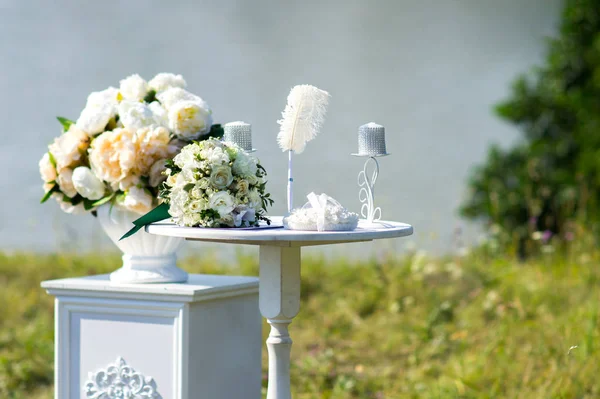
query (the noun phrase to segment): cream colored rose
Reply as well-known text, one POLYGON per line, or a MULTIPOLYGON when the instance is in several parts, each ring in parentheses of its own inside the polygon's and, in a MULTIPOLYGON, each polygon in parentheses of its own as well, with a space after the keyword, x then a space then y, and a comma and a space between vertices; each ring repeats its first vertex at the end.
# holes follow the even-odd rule
POLYGON ((48 147, 56 162, 56 168, 59 173, 66 168, 73 168, 81 163, 82 157, 89 145, 89 137, 74 125, 71 125, 68 131, 55 139, 53 143, 48 147))
POLYGON ((220 190, 224 189, 230 185, 233 180, 233 176, 231 172, 231 168, 228 166, 218 166, 212 170, 209 180, 213 187, 220 190))
POLYGON ((134 132, 128 129, 118 128, 112 131, 107 132, 97 137, 93 142, 90 150, 89 157, 91 168, 96 176, 112 185, 112 189, 126 189, 136 180, 131 177, 136 167, 136 145, 133 141, 134 136, 134 132))
POLYGON ((72 179, 74 188, 81 196, 90 200, 98 200, 104 196, 105 192, 105 186, 103 182, 94 175, 92 171, 87 167, 81 166, 73 169, 72 179))
POLYGON ((139 74, 134 74, 120 81, 120 87, 119 91, 124 99, 134 101, 142 101, 148 92, 149 88, 148 84, 139 74))
POLYGON ((134 168, 134 173, 141 176, 146 176, 150 173, 150 169, 158 160, 168 158, 169 154, 169 145, 170 139, 168 130, 163 127, 157 127, 153 128, 148 128, 138 129, 132 138, 135 145, 136 160, 134 168))
POLYGON ((46 152, 39 162, 39 168, 41 177, 44 182, 48 183, 56 180, 57 174, 55 167, 51 163, 49 154, 46 152))
POLYGON ((209 200, 209 208, 214 210, 218 212, 221 218, 228 214, 233 210, 235 206, 233 197, 228 193, 224 191, 220 191, 214 193, 210 195, 209 200))
POLYGON ((123 207, 129 210, 139 214, 144 214, 152 210, 153 206, 153 199, 152 195, 145 190, 141 188, 134 186, 127 191, 124 200, 120 203, 123 207))
POLYGON ((181 218, 181 222, 186 226, 197 226, 201 221, 201 215, 198 213, 193 212, 189 212, 184 214, 181 218))
POLYGON ((225 225, 229 227, 234 227, 236 226, 234 216, 230 214, 226 214, 226 215, 220 217, 220 219, 218 219, 218 223, 225 225))
POLYGON ((73 169, 63 169, 59 174, 57 180, 56 180, 62 193, 71 198, 72 198, 78 194, 73 184, 72 177, 73 173, 73 169))
POLYGON ((169 108, 168 116, 169 122, 169 127, 174 134, 181 139, 190 140, 196 139, 203 135, 207 134, 210 130, 212 123, 211 111, 204 102, 190 101, 180 101, 169 108))
POLYGON ((154 90, 158 93, 174 87, 179 88, 185 88, 187 84, 182 75, 177 75, 170 73, 158 73, 153 79, 149 81, 149 87, 154 90))
POLYGON ((190 201, 190 202, 187 207, 190 211, 195 212, 200 212, 203 210, 208 209, 209 205, 207 200, 202 199, 197 199, 190 201))
POLYGON ((238 195, 242 196, 246 196, 249 192, 250 186, 249 188, 249 183, 247 180, 242 179, 238 180, 237 179, 235 186, 235 191, 236 189, 238 195))
POLYGON ((166 180, 167 177, 165 173, 166 169, 167 169, 165 163, 167 159, 160 159, 154 163, 150 169, 149 176, 149 183, 151 187, 158 187, 160 183, 166 180))

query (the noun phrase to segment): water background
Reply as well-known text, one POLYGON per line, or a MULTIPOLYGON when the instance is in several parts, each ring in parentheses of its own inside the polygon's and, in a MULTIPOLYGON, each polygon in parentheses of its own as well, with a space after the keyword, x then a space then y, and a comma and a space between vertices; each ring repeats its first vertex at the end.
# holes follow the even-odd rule
MULTIPOLYGON (((276 147, 277 121, 291 86, 308 82, 332 93, 324 131, 295 161, 297 205, 309 191, 326 192, 354 211, 359 209, 356 176, 364 161, 349 155, 357 149, 357 126, 372 121, 385 125, 388 149, 393 155, 382 159, 376 199, 386 219, 413 223, 417 234, 410 240, 388 240, 375 244, 355 244, 309 250, 363 257, 375 254, 374 248, 398 250, 409 242, 436 252, 453 250, 457 227, 463 231, 464 241, 475 242, 480 236, 477 226, 464 224, 455 211, 466 192, 466 178, 473 165, 483 159, 490 142, 509 144, 517 138, 517 130, 494 117, 491 106, 507 96, 512 78, 543 60, 545 37, 556 32, 561 0, 411 0, 369 1, 345 0, 291 2, 226 0, 215 2, 192 1, 0 1, 0 108, 3 115, 0 148, 0 249, 47 251, 68 250, 83 251, 113 248, 90 216, 78 217, 62 214, 54 202, 38 205, 42 192, 37 163, 49 142, 60 132, 56 114, 76 119, 90 92, 118 85, 119 79, 136 72, 149 79, 158 72, 182 73, 190 90, 204 98, 212 106, 216 122, 242 120, 252 123, 257 153, 270 175, 269 188, 277 202, 271 214, 282 214, 285 208, 286 156, 276 147)), ((232 250, 221 245, 214 247, 220 254, 232 250)), ((188 251, 208 248, 190 243, 188 251)))

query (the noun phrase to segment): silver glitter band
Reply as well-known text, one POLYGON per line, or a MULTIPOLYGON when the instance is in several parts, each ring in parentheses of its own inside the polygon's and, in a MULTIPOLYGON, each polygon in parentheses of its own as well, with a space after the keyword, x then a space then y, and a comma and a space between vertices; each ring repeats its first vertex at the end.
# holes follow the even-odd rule
POLYGON ((230 142, 234 143, 246 151, 252 151, 252 129, 250 124, 243 122, 231 122, 224 125, 224 134, 223 141, 230 142))
POLYGON ((358 138, 358 155, 371 155, 373 156, 386 155, 385 130, 384 126, 373 123, 369 123, 359 127, 358 138))

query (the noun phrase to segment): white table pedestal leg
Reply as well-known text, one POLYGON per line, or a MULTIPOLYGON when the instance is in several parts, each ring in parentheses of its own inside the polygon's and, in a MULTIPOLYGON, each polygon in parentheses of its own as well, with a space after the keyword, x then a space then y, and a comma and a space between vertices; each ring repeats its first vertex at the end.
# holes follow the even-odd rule
POLYGON ((291 399, 290 378, 290 357, 292 341, 288 331, 288 326, 299 312, 300 302, 300 274, 301 252, 299 247, 279 247, 266 245, 260 247, 260 268, 259 301, 261 314, 266 318, 271 326, 270 334, 267 343, 269 358, 269 371, 267 399, 291 399))

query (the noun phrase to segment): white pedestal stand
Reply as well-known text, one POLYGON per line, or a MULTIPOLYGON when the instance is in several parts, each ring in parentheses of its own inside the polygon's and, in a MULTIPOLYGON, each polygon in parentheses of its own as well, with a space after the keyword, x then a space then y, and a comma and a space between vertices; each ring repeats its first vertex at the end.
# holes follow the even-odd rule
MULTIPOLYGON (((267 399, 291 399, 290 378, 290 356, 292 341, 288 331, 288 326, 299 312, 300 306, 301 266, 301 247, 307 246, 369 241, 377 239, 401 237, 411 235, 414 229, 408 224, 393 222, 385 222, 369 223, 362 220, 355 231, 319 232, 313 231, 295 231, 280 229, 264 230, 207 229, 183 227, 167 223, 157 223, 146 227, 147 231, 152 234, 186 238, 190 240, 239 244, 259 245, 260 261, 260 311, 272 327, 267 342, 269 357, 269 370, 267 399)), ((273 224, 281 224, 281 218, 272 217, 273 224)), ((247 398, 251 399, 255 397, 248 394, 247 398)))
POLYGON ((127 398, 146 399, 253 399, 261 396, 261 319, 258 308, 258 279, 250 277, 237 277, 206 275, 190 275, 187 284, 111 284, 108 275, 97 276, 47 281, 41 284, 50 294, 56 296, 55 315, 55 397, 62 399, 98 398, 107 399, 127 398))

